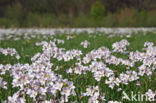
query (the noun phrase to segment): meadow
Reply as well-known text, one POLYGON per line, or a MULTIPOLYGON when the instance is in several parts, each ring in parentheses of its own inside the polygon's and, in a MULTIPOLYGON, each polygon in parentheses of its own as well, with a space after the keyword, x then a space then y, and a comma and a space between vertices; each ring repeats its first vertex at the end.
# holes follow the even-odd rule
POLYGON ((17 33, 6 35, 8 34, 0 34, 0 99, 0 103, 154 103, 156 95, 156 32, 149 32, 140 32, 128 34, 116 34, 114 33, 108 34, 100 32, 86 33, 88 32, 74 33, 59 33, 42 35, 42 34, 31 33, 15 34, 17 33), (123 90, 130 98, 130 100, 123 98, 123 90), (132 100, 131 95, 132 91, 135 94, 137 94, 136 99, 132 100), (141 94, 147 94, 147 101, 145 95, 143 99, 140 97, 141 94))

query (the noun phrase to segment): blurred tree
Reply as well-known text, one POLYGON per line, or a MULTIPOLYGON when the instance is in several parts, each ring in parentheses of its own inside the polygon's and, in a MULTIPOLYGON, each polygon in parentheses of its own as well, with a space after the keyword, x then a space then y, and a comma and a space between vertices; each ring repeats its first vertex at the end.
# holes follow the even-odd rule
POLYGON ((18 19, 19 21, 20 17, 21 15, 22 17, 22 11, 23 13, 22 9, 22 5, 20 3, 16 3, 14 4, 10 6, 9 5, 5 13, 5 16, 9 18, 10 19, 18 19))
POLYGON ((7 9, 8 5, 12 5, 15 1, 16 0, 0 0, 0 18, 2 15, 3 17, 6 9, 7 9))
MULTIPOLYGON (((33 16, 37 18, 37 17, 42 18, 42 15, 47 14, 51 16, 50 19, 51 21, 51 17, 55 19, 61 18, 67 19, 67 21, 76 20, 76 18, 79 18, 80 20, 80 14, 84 14, 83 17, 83 18, 87 19, 89 16, 93 19, 100 20, 104 18, 110 14, 114 14, 117 15, 120 11, 124 11, 127 8, 134 9, 138 14, 143 16, 143 18, 141 19, 147 18, 148 12, 152 11, 154 13, 155 10, 156 12, 156 0, 100 0, 102 1, 98 0, 0 0, 0 19, 3 19, 6 23, 7 19, 7 18, 11 18, 18 21, 20 26, 24 26, 23 21, 25 21, 28 17, 30 13, 31 15, 36 14, 39 16, 33 16), (141 11, 145 11, 147 12, 146 15, 141 11)), ((112 15, 108 17, 115 16, 113 15, 112 15)), ((29 16, 29 20, 31 19, 29 16)), ((61 19, 57 20, 59 21, 61 19)), ((131 13, 126 13, 129 14, 131 13)))
POLYGON ((105 10, 104 5, 102 5, 101 1, 97 0, 92 6, 90 12, 91 18, 93 18, 95 20, 102 20, 100 19, 104 18, 105 14, 105 10))

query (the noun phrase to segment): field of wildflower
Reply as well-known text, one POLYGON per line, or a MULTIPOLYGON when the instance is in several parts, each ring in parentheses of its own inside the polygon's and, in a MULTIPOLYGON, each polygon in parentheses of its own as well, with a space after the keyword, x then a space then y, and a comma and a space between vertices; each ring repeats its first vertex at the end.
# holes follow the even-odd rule
POLYGON ((107 33, 95 31, 97 32, 65 32, 63 33, 58 31, 54 33, 45 32, 29 32, 32 30, 27 30, 23 32, 10 30, 3 32, 5 30, 0 30, 0 103, 156 103, 156 93, 156 32, 144 31, 127 33, 123 32, 119 33, 111 32, 107 33))

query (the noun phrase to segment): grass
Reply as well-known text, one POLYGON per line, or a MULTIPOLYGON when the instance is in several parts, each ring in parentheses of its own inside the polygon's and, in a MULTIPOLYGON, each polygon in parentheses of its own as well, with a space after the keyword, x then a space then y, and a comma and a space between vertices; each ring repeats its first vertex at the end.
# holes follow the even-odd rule
MULTIPOLYGON (((69 35, 73 35, 74 39, 66 40, 66 36, 70 34, 56 35, 53 37, 56 38, 64 40, 66 42, 63 44, 59 44, 58 47, 64 48, 67 50, 76 49, 81 50, 83 54, 82 56, 85 56, 85 54, 94 49, 98 49, 99 47, 104 46, 110 49, 112 49, 112 44, 123 39, 127 39, 130 43, 130 45, 127 49, 133 51, 137 50, 141 51, 143 47, 144 42, 148 41, 153 42, 155 46, 156 44, 156 34, 150 32, 145 35, 144 36, 141 32, 137 34, 133 34, 129 39, 125 36, 121 37, 119 36, 115 36, 111 38, 108 37, 108 36, 101 33, 96 33, 89 35, 86 33, 82 33, 78 35, 76 34, 71 34, 69 35), (84 49, 80 44, 83 40, 87 40, 91 43, 87 49, 84 49)), ((117 88, 116 86, 113 90, 108 87, 109 86, 105 84, 105 78, 102 78, 100 82, 97 82, 94 78, 92 73, 90 72, 85 73, 87 74, 80 75, 72 74, 74 75, 67 74, 65 70, 73 65, 76 61, 75 59, 68 62, 60 61, 55 60, 57 59, 52 58, 51 60, 54 64, 53 68, 52 69, 58 74, 62 75, 63 78, 67 78, 68 80, 73 81, 73 82, 76 87, 75 92, 76 90, 76 97, 72 97, 71 96, 70 101, 75 100, 79 103, 81 102, 83 103, 87 103, 87 97, 81 98, 81 92, 85 92, 86 87, 89 85, 94 86, 98 85, 100 90, 100 92, 105 92, 106 94, 106 100, 112 100, 121 101, 122 96, 122 92, 117 92, 117 88), (55 66, 59 66, 61 68, 57 71, 55 71, 55 66)), ((0 41, 0 48, 6 48, 10 47, 11 48, 15 48, 21 57, 18 61, 15 57, 8 56, 4 56, 4 55, 0 53, 0 64, 13 64, 20 63, 22 64, 27 63, 31 64, 31 60, 30 59, 34 54, 38 52, 42 52, 42 47, 38 47, 34 44, 37 42, 45 40, 42 36, 40 38, 36 38, 28 40, 24 39, 22 36, 20 40, 14 41, 12 39, 0 41)), ((144 94, 144 93, 148 91, 148 89, 152 89, 154 92, 156 89, 156 72, 154 72, 151 78, 147 77, 146 75, 140 78, 139 81, 143 85, 139 86, 135 86, 137 81, 131 82, 127 85, 120 85, 120 86, 124 92, 125 91, 130 97, 130 91, 134 91, 132 92, 137 93, 139 92, 144 94)), ((8 84, 7 85, 8 89, 6 90, 0 88, 0 103, 5 100, 7 99, 7 97, 12 95, 19 89, 17 88, 12 88, 11 84, 12 78, 9 74, 8 72, 7 74, 3 75, 1 75, 8 84)), ((123 65, 120 65, 116 66, 111 64, 109 68, 117 70, 121 73, 122 72, 126 72, 122 69, 125 68, 123 65)), ((116 53, 118 54, 113 54, 118 57, 125 58, 128 56, 120 54, 116 53)), ((127 101, 123 101, 121 102, 128 103, 144 103, 146 102, 142 102, 132 101, 134 102, 127 101)), ((30 98, 28 96, 27 101, 27 103, 31 103, 32 102, 30 98)), ((137 70, 137 66, 133 68, 130 69, 137 70)), ((48 38, 47 38, 46 42, 52 39, 48 38)), ((46 96, 49 97, 50 99, 50 96, 46 96)))

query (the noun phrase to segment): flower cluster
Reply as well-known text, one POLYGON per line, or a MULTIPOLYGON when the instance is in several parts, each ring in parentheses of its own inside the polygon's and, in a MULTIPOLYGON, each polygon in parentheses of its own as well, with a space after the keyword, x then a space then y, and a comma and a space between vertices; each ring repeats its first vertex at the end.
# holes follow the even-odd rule
POLYGON ((69 35, 67 36, 66 37, 67 41, 68 40, 73 38, 73 36, 69 35))
POLYGON ((83 48, 87 48, 88 46, 89 44, 90 46, 90 42, 86 40, 82 42, 79 44, 83 46, 83 48))
MULTIPOLYGON (((63 48, 58 48, 55 43, 56 42, 51 42, 51 41, 48 43, 44 41, 43 42, 37 43, 36 44, 37 46, 42 45, 43 47, 43 49, 42 50, 46 53, 48 54, 49 52, 49 56, 53 56, 52 57, 57 59, 59 61, 63 60, 66 61, 70 61, 70 60, 75 58, 78 59, 81 57, 79 56, 83 53, 79 50, 76 50, 72 49, 74 50, 65 51, 65 49, 63 48)), ((37 58, 35 57, 41 54, 39 54, 36 55, 32 58, 37 58)))
MULTIPOLYGON (((102 76, 107 78, 105 84, 106 84, 110 85, 108 86, 113 89, 115 85, 119 86, 121 83, 126 85, 130 82, 138 80, 140 77, 146 74, 150 77, 151 75, 152 77, 152 72, 155 70, 156 66, 156 57, 155 51, 156 53, 156 47, 152 45, 154 44, 148 42, 148 47, 143 49, 147 50, 144 52, 135 51, 133 52, 125 51, 127 49, 123 49, 124 48, 128 45, 129 45, 128 41, 124 40, 120 40, 122 41, 112 44, 120 44, 123 50, 129 54, 128 57, 129 59, 126 60, 121 58, 118 58, 112 55, 112 54, 114 51, 111 52, 108 48, 104 47, 100 47, 100 48, 96 50, 92 50, 92 51, 88 53, 80 60, 76 63, 75 62, 76 67, 73 67, 68 70, 67 69, 67 73, 73 73, 81 75, 86 73, 86 71, 91 71, 94 75, 95 80, 100 81, 102 76), (127 66, 126 69, 128 69, 125 74, 124 72, 123 72, 119 74, 119 77, 116 77, 114 71, 110 69, 107 65, 112 65, 110 64, 116 65, 116 66, 121 64, 127 66), (136 62, 140 62, 144 63, 142 64, 138 67, 138 72, 131 70, 129 70, 129 68, 134 67, 136 62), (85 64, 90 64, 88 65, 83 65, 85 64), (99 61, 100 60, 102 61, 99 61)), ((145 45, 147 45, 147 42, 145 42, 145 45)), ((118 50, 120 49, 115 49, 118 50)))
POLYGON ((53 41, 59 44, 64 44, 64 40, 56 39, 56 37, 53 41))
MULTIPOLYGON (((35 46, 42 46, 42 53, 37 53, 31 58, 32 64, 25 63, 27 64, 22 64, 18 63, 13 65, 9 64, 4 65, 0 64, 0 74, 3 75, 8 71, 13 80, 12 81, 12 86, 20 89, 10 97, 4 102, 9 103, 26 103, 26 94, 32 99, 34 103, 54 103, 58 102, 60 103, 69 102, 70 96, 76 96, 76 93, 74 83, 62 77, 62 75, 57 74, 53 69, 57 70, 57 65, 55 69, 52 62, 51 63, 51 58, 55 58, 56 60, 61 61, 67 62, 71 60, 75 59, 76 63, 72 64, 75 65, 70 67, 65 71, 70 74, 76 74, 80 75, 85 74, 88 70, 93 74, 93 78, 98 82, 100 82, 101 78, 105 78, 105 84, 113 90, 115 86, 119 87, 117 91, 121 91, 120 84, 128 85, 129 82, 137 81, 140 78, 145 75, 151 77, 153 72, 156 67, 156 46, 151 42, 145 42, 144 47, 146 48, 143 48, 144 52, 136 51, 127 51, 126 47, 131 44, 126 40, 122 40, 113 44, 111 50, 106 47, 101 47, 96 50, 95 49, 89 52, 83 57, 81 59, 82 51, 74 49, 70 50, 65 50, 65 48, 61 48, 57 47, 57 44, 63 44, 64 40, 57 39, 53 39, 53 41, 46 42, 48 41, 37 42, 35 46), (112 69, 110 65, 114 65, 116 66, 121 65, 125 65, 125 72, 119 73, 119 72, 112 69), (127 53, 128 59, 119 58, 113 55, 114 52, 127 53), (137 61, 143 63, 137 67, 137 71, 131 70, 135 65, 137 61), (51 99, 47 101, 47 94, 52 95, 51 99), (119 75, 114 74, 117 72, 119 75), (58 94, 61 96, 58 98, 58 94)), ((82 97, 89 97, 88 102, 91 103, 96 103, 103 102, 107 101, 108 103, 122 103, 119 101, 108 101, 105 98, 105 93, 101 93, 98 86, 89 86, 86 88, 86 92, 81 94, 82 97)), ((11 48, 6 49, 0 48, 0 52, 6 55, 11 55, 11 56, 15 55, 17 59, 21 57, 18 54, 15 49, 11 48)), ((0 76, 0 88, 7 89, 6 83, 0 76)), ((86 49, 90 43, 86 40, 80 43, 86 49)), ((155 96, 155 93, 149 90, 147 93, 150 96, 155 96)), ((37 36, 32 36, 25 34, 25 38, 29 39, 30 38, 34 38, 37 36)), ((71 37, 67 38, 70 39, 71 37)), ((7 37, 10 38, 12 37, 7 37)))
POLYGON ((20 57, 16 50, 13 48, 8 48, 6 49, 0 48, 0 52, 6 56, 9 55, 14 56, 14 54, 16 58, 19 59, 20 59, 20 57))
POLYGON ((126 50, 127 48, 125 47, 130 45, 128 41, 126 40, 122 40, 119 42, 117 42, 112 45, 113 51, 113 52, 117 52, 124 53, 126 50))
MULTIPOLYGON (((60 92, 62 96, 58 101, 61 103, 68 102, 69 96, 71 95, 75 95, 75 90, 74 92, 75 87, 73 84, 73 82, 69 81, 66 79, 62 79, 62 76, 60 75, 55 74, 51 69, 53 65, 54 64, 50 62, 50 59, 52 56, 57 58, 56 54, 54 55, 55 48, 57 52, 57 47, 54 48, 50 45, 55 44, 51 42, 49 43, 44 42, 43 45, 43 53, 38 53, 30 60, 32 60, 32 64, 22 64, 6 65, 1 65, 0 71, 1 69, 4 75, 7 70, 8 70, 13 78, 12 86, 14 87, 18 87, 20 88, 18 92, 13 95, 12 97, 8 97, 8 101, 13 101, 10 103, 15 103, 19 101, 22 101, 18 103, 21 103, 25 101, 25 94, 29 95, 33 100, 34 102, 41 101, 46 101, 46 97, 45 99, 47 93, 51 94, 56 98, 58 92, 60 92)), ((60 52, 60 54, 63 53, 68 56, 72 55, 73 57, 74 56, 78 54, 73 55, 71 54, 74 52, 72 51, 70 51, 70 53, 62 52, 60 52)), ((1 82, 2 86, 5 87, 6 82, 1 82)), ((70 59, 72 59, 71 58, 67 57, 70 59)))
POLYGON ((8 101, 4 101, 3 103, 25 103, 26 102, 25 97, 19 97, 23 95, 22 91, 21 93, 19 92, 17 92, 12 95, 14 96, 9 96, 8 99, 8 101))
POLYGON ((3 81, 3 78, 0 77, 0 87, 6 89, 7 89, 7 85, 6 87, 7 82, 3 81))
POLYGON ((88 101, 90 103, 99 103, 99 99, 103 101, 105 101, 105 94, 104 94, 100 96, 100 94, 98 86, 92 86, 94 87, 88 86, 90 87, 86 88, 86 92, 81 94, 83 95, 81 96, 89 96, 90 97, 88 101))

